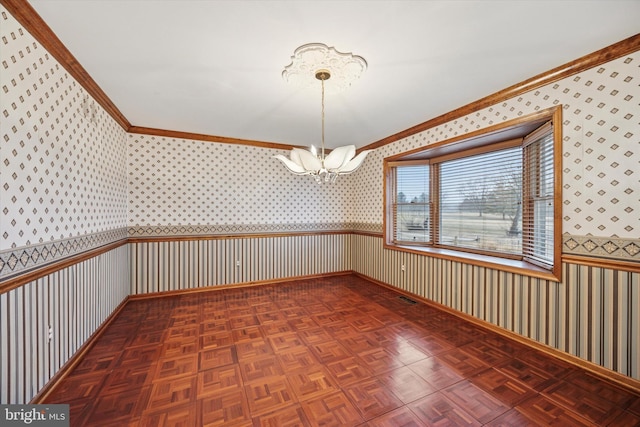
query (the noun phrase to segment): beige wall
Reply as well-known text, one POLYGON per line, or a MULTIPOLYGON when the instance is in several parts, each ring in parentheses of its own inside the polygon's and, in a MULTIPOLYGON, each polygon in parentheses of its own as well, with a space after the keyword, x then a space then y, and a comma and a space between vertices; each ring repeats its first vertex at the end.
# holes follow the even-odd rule
POLYGON ((0 403, 28 401, 130 293, 140 293, 352 270, 419 295, 632 378, 640 379, 638 362, 640 287, 637 273, 565 263, 562 283, 548 282, 447 261, 382 249, 382 158, 559 104, 564 105, 563 250, 566 254, 588 254, 634 262, 640 258, 638 164, 640 156, 637 104, 640 54, 636 53, 374 150, 358 173, 329 188, 287 173, 271 156, 279 150, 130 134, 126 133, 2 7, 0 91, 0 282, 36 267, 127 238, 194 236, 183 242, 131 243, 0 294, 0 403), (219 236, 239 233, 254 234, 258 237, 224 239, 219 236), (56 329, 51 343, 46 335, 49 325, 56 329), (366 231, 367 235, 350 235, 351 230, 366 231), (400 262, 406 263, 406 274, 398 270, 400 262), (276 238, 272 233, 296 235, 276 238), (217 237, 202 241, 202 235, 217 237))
POLYGON ((640 379, 640 275, 622 267, 615 268, 616 261, 640 262, 640 175, 637 170, 640 159, 640 126, 637 107, 640 53, 636 52, 591 69, 384 146, 371 156, 355 178, 354 188, 355 202, 353 222, 370 224, 382 232, 382 161, 385 157, 422 147, 557 105, 563 105, 562 201, 563 205, 563 254, 593 256, 610 259, 611 269, 563 262, 561 283, 545 281, 484 268, 389 250, 382 247, 382 237, 358 236, 354 238, 354 270, 364 275, 434 301, 571 355, 635 379, 640 379))
POLYGON ((353 269, 364 275, 434 301, 584 360, 638 380, 640 373, 640 274, 615 268, 616 261, 640 262, 640 124, 638 120, 640 53, 636 52, 403 139, 378 149, 354 178, 353 223, 365 223, 382 233, 382 160, 386 157, 445 140, 560 104, 563 109, 562 201, 563 205, 563 254, 594 256, 611 259, 611 269, 564 262, 561 283, 545 281, 465 264, 383 249, 382 237, 354 236, 353 269))
MULTIPOLYGON (((41 45, 0 6, 0 174, 0 283, 33 268, 88 251, 126 238, 126 192, 127 188, 126 133, 88 94, 41 45)), ((7 292, 0 292, 0 403, 22 403, 30 400, 89 338, 129 293, 129 248, 123 245, 111 251, 46 275, 7 292), (47 339, 50 327, 54 338, 47 339)))
MULTIPOLYGON (((382 224, 382 158, 439 142, 558 105, 563 107, 563 225, 563 233, 568 235, 601 237, 637 240, 640 236, 640 173, 638 167, 640 160, 640 124, 638 120, 638 88, 640 53, 636 52, 578 74, 536 89, 524 94, 424 131, 380 148, 365 164, 355 177, 356 204, 352 222, 382 224)), ((639 260, 640 256, 630 249, 614 255, 639 260)))
POLYGON ((349 222, 349 210, 351 187, 349 179, 340 179, 333 185, 318 185, 311 177, 297 177, 289 173, 278 160, 272 157, 276 154, 288 154, 283 151, 251 146, 217 143, 134 134, 129 134, 127 146, 128 168, 128 226, 133 227, 171 225, 246 226, 241 231, 251 231, 251 226, 270 231, 291 231, 291 226, 305 224, 307 228, 312 224, 319 228, 321 224, 349 222))

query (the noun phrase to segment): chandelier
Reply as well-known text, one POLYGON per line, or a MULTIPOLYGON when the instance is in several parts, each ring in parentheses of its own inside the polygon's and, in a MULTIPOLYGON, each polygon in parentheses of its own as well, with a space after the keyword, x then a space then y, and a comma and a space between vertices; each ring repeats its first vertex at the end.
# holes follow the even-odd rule
POLYGON ((328 93, 338 93, 348 88, 366 70, 367 64, 363 58, 349 53, 340 53, 335 48, 319 43, 311 43, 302 46, 295 50, 291 64, 286 66, 282 74, 284 79, 290 84, 305 87, 319 81, 321 86, 321 119, 322 123, 321 148, 319 154, 313 145, 310 151, 298 148, 292 148, 289 158, 282 155, 273 156, 281 161, 290 172, 296 175, 312 175, 318 183, 329 182, 335 182, 339 175, 346 175, 358 170, 370 150, 361 151, 356 157, 356 149, 355 145, 344 146, 333 149, 329 154, 325 156, 325 82, 331 78, 331 84, 326 87, 328 93))

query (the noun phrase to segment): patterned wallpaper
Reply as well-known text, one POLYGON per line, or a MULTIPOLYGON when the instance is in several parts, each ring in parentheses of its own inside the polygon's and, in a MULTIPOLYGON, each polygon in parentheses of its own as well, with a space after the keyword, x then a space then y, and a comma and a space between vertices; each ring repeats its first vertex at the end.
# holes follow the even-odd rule
POLYGON ((563 105, 563 204, 563 232, 570 235, 585 236, 614 237, 625 239, 638 239, 640 235, 640 88, 640 52, 632 54, 495 105, 403 139, 378 149, 368 160, 355 178, 353 215, 351 221, 381 223, 383 214, 380 196, 382 192, 382 158, 440 141, 557 105, 563 105))
POLYGON ((276 231, 291 231, 292 225, 304 224, 315 229, 323 229, 319 224, 348 222, 351 188, 350 179, 345 177, 330 185, 319 185, 310 177, 292 176, 273 155, 287 152, 258 147, 131 134, 128 137, 128 223, 130 227, 175 225, 206 226, 229 226, 237 232, 276 231))
MULTIPOLYGON (((126 227, 126 133, 49 54, 4 9, 0 7, 0 47, 2 51, 0 79, 0 165, 0 250, 40 244, 126 227)), ((45 248, 49 254, 52 248, 45 248)))

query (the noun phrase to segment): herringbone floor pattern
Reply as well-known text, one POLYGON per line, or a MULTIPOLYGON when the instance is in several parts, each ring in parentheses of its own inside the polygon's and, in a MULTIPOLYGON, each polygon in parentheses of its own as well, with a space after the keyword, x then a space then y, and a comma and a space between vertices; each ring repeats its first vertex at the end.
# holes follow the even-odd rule
POLYGON ((579 426, 640 426, 640 397, 577 368, 426 305, 405 300, 399 294, 351 275, 250 288, 217 290, 179 296, 130 301, 82 361, 49 397, 48 403, 69 403, 72 426, 399 426, 517 426, 540 425, 579 426))

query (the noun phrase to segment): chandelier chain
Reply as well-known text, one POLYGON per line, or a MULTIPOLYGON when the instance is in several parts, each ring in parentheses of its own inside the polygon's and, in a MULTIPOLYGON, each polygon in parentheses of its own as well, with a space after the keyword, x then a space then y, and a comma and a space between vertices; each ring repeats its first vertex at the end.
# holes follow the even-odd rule
POLYGON ((324 102, 325 98, 325 90, 324 83, 325 79, 321 78, 322 95, 321 98, 321 111, 322 109, 321 117, 322 121, 321 126, 322 124, 321 135, 321 145, 322 143, 321 152, 321 160, 324 167, 325 151, 325 106, 324 102))

